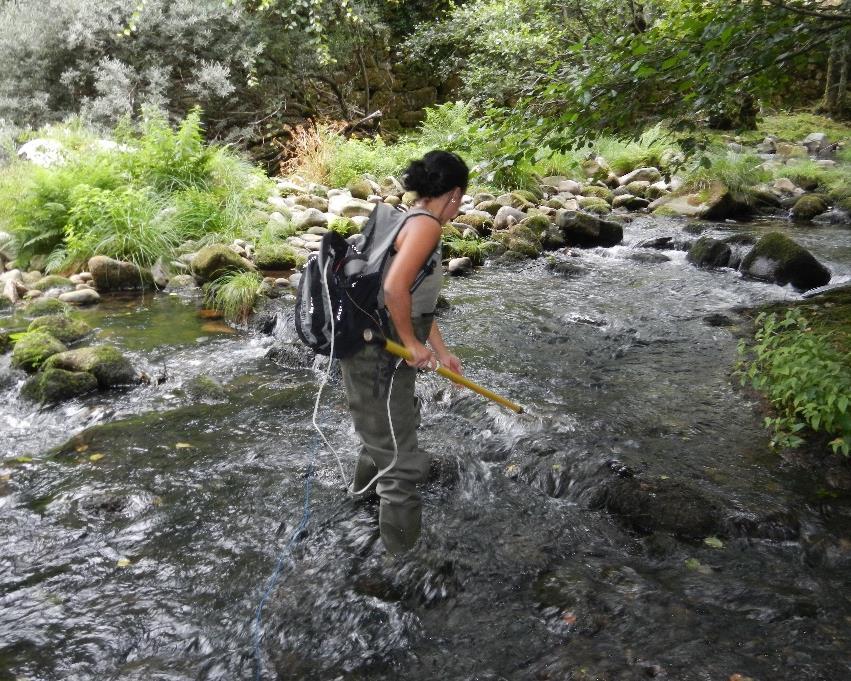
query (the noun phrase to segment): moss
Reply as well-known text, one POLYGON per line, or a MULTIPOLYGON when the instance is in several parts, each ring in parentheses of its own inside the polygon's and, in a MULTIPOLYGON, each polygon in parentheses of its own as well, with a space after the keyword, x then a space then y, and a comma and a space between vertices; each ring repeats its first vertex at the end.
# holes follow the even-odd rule
POLYGON ((58 288, 70 290, 75 288, 75 284, 68 278, 57 275, 49 275, 42 278, 34 284, 32 288, 41 291, 46 291, 53 288, 58 288))
POLYGON ((474 239, 452 239, 444 242, 444 256, 452 258, 457 257, 467 257, 471 259, 472 264, 477 266, 482 264, 485 258, 485 254, 482 247, 484 243, 474 239))
POLYGON ((236 271, 244 271, 248 269, 246 261, 225 244, 213 244, 200 249, 192 260, 192 270, 202 281, 212 281, 226 273, 236 271))
POLYGON ((97 379, 91 374, 86 372, 72 372, 61 369, 51 368, 30 377, 22 388, 21 395, 26 399, 40 403, 53 403, 83 395, 97 389, 98 385, 97 379))
POLYGON ((473 228, 480 234, 486 234, 493 226, 493 220, 480 215, 477 215, 459 215, 454 221, 454 222, 467 225, 473 228))
MULTIPOLYGON (((604 200, 610 205, 614 197, 613 191, 607 188, 594 185, 587 185, 582 187, 582 196, 588 198, 596 198, 604 200)), ((580 201, 580 206, 581 205, 581 198, 580 201)))
POLYGON ((495 216, 496 214, 502 206, 502 204, 495 200, 489 200, 481 202, 475 206, 477 210, 485 211, 495 216))
POLYGON ((541 254, 542 248, 539 242, 535 241, 531 241, 523 238, 510 238, 508 242, 508 251, 521 254, 530 258, 536 258, 541 254))
POLYGON ((354 198, 366 199, 373 193, 372 188, 369 182, 362 178, 350 180, 346 187, 354 198))
POLYGON ((10 332, 0 330, 0 355, 4 354, 10 350, 12 346, 12 342, 10 336, 10 332))
POLYGON ((647 181, 633 181, 624 186, 630 195, 642 198, 646 198, 646 192, 650 183, 647 181))
POLYGON ((54 298, 39 298, 27 304, 24 309, 23 313, 26 318, 31 319, 46 315, 65 314, 69 314, 71 310, 71 306, 54 298))
POLYGON ((462 239, 462 232, 460 228, 452 223, 448 223, 443 226, 442 231, 442 237, 445 239, 462 239))
POLYGON ((592 197, 583 197, 579 202, 580 207, 587 212, 597 215, 606 215, 611 212, 611 208, 609 204, 603 200, 592 197))
POLYGON ((328 229, 337 233, 344 237, 348 237, 361 231, 357 224, 349 218, 338 216, 329 221, 328 229))
POLYGON ((56 368, 79 372, 88 372, 94 375, 100 387, 105 388, 117 385, 135 383, 137 378, 136 372, 128 360, 115 347, 104 345, 71 350, 52 355, 45 363, 45 369, 56 368))
POLYGON ((522 226, 528 228, 538 239, 549 230, 554 224, 545 216, 541 215, 534 215, 523 219, 518 226, 522 226))
POLYGON ((82 339, 92 331, 91 327, 84 321, 67 315, 49 315, 35 318, 30 324, 28 328, 29 332, 41 330, 50 334, 64 344, 73 343, 82 339))
POLYGON ((255 255, 255 264, 258 268, 268 270, 283 270, 294 269, 304 264, 305 258, 299 255, 290 247, 284 244, 263 244, 257 247, 255 255))
POLYGON ((534 204, 535 203, 543 198, 543 196, 539 189, 537 192, 529 190, 516 190, 511 192, 512 196, 516 197, 525 202, 534 204))
POLYGON ((808 221, 828 210, 828 205, 823 198, 815 194, 805 194, 799 198, 791 210, 791 214, 796 220, 808 221))
POLYGON ((708 237, 701 237, 692 246, 689 250, 687 256, 688 261, 701 268, 709 268, 724 267, 728 265, 731 255, 731 249, 729 245, 721 241, 708 237))
POLYGON ((67 350, 64 344, 45 331, 32 331, 26 333, 19 338, 14 347, 11 360, 12 366, 31 372, 38 370, 50 357, 67 350))
POLYGON ((810 252, 782 233, 770 232, 761 238, 743 260, 740 269, 744 274, 753 278, 772 281, 782 285, 790 283, 799 290, 807 290, 827 284, 831 276, 829 270, 816 260, 810 252))
POLYGON ((661 217, 678 217, 679 213, 670 207, 663 205, 656 208, 652 211, 653 215, 661 217))

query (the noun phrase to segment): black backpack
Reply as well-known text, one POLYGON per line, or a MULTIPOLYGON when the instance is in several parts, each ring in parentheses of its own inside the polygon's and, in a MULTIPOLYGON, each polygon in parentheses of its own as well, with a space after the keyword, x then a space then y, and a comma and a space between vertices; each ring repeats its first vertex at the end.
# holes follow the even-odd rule
MULTIPOLYGON (((340 358, 350 357, 364 346, 363 331, 371 328, 382 334, 386 333, 386 314, 379 296, 388 261, 395 251, 394 242, 406 221, 416 215, 431 215, 426 211, 415 209, 404 213, 387 204, 377 204, 360 234, 345 239, 332 230, 323 235, 319 250, 310 255, 298 284, 295 309, 295 326, 298 337, 318 354, 340 358)), ((413 284, 411 292, 440 264, 430 257, 413 284)))

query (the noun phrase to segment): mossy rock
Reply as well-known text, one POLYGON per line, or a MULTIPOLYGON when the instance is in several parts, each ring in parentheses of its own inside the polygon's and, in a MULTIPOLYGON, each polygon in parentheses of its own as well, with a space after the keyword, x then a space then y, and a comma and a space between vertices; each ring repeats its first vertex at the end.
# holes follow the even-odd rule
POLYGON ((523 222, 513 225, 507 230, 511 238, 519 238, 534 243, 540 243, 540 233, 535 231, 529 224, 524 224, 526 221, 525 218, 523 222))
POLYGON ((513 231, 517 227, 524 227, 530 230, 535 237, 539 239, 554 225, 545 215, 532 215, 521 220, 519 224, 509 231, 513 231))
POLYGON ((539 241, 535 240, 534 241, 522 238, 513 238, 513 237, 508 240, 507 247, 509 252, 520 254, 529 258, 537 258, 542 252, 542 247, 539 241))
POLYGON ((805 194, 798 199, 791 210, 791 214, 794 219, 804 221, 808 221, 817 216, 827 211, 829 207, 827 203, 821 196, 814 194, 805 194))
POLYGON ((506 246, 498 241, 490 240, 483 242, 480 249, 484 258, 491 258, 499 256, 506 252, 506 246))
POLYGON ((669 206, 663 205, 659 206, 652 211, 652 215, 660 217, 680 217, 680 213, 675 210, 669 206))
POLYGON ((203 374, 192 378, 186 384, 184 388, 186 393, 192 398, 200 400, 220 400, 226 398, 226 391, 224 387, 221 383, 209 376, 203 374))
POLYGON ((14 304, 11 300, 1 293, 0 294, 0 311, 8 310, 13 308, 14 304))
POLYGON ((689 250, 687 256, 688 261, 700 268, 713 268, 724 267, 729 264, 732 253, 730 246, 726 243, 709 237, 701 237, 692 246, 689 250))
POLYGON ((75 288, 75 284, 68 278, 57 275, 48 275, 38 280, 32 287, 33 288, 42 292, 56 288, 64 290, 72 290, 75 288))
POLYGON ((60 341, 45 331, 34 331, 26 333, 17 340, 13 349, 11 361, 12 366, 30 372, 35 372, 51 357, 66 351, 66 346, 60 341))
POLYGON ((562 230, 569 244, 581 247, 611 247, 620 243, 623 238, 623 227, 618 223, 586 213, 575 211, 563 211, 557 217, 559 226, 562 230))
POLYGON ((462 231, 459 227, 452 223, 446 223, 442 228, 442 237, 445 239, 462 239, 462 231))
POLYGON ((510 193, 523 201, 534 204, 542 199, 543 195, 539 189, 537 192, 530 190, 516 190, 510 193))
POLYGON ((598 215, 608 215, 611 211, 611 207, 609 203, 603 199, 595 197, 579 197, 578 202, 579 206, 586 211, 598 215))
POLYGON ((100 388, 108 388, 113 386, 137 383, 137 373, 128 359, 115 348, 107 345, 81 348, 67 351, 52 355, 45 364, 45 369, 56 368, 77 372, 88 372, 94 375, 100 388))
POLYGON ((818 262, 811 253, 788 237, 778 232, 770 232, 762 237, 745 257, 740 268, 744 275, 751 278, 776 283, 782 286, 790 283, 799 290, 807 290, 826 285, 830 281, 831 273, 825 266, 818 262))
MULTIPOLYGON (((582 197, 589 198, 596 198, 604 200, 606 203, 611 204, 614 197, 613 191, 605 187, 601 187, 596 185, 586 185, 582 187, 582 197)), ((579 198, 580 206, 582 205, 582 198, 579 198)))
POLYGON ((71 306, 55 298, 38 298, 27 304, 23 311, 23 315, 30 320, 41 316, 61 314, 66 315, 71 312, 71 306))
POLYGON ((77 397, 97 390, 99 381, 89 372, 74 372, 56 368, 49 368, 29 378, 25 383, 21 392, 22 397, 31 401, 46 404, 59 402, 77 397))
POLYGON ((191 268, 196 277, 205 282, 212 281, 226 273, 245 271, 252 269, 251 264, 232 250, 229 246, 222 244, 214 244, 204 247, 198 251, 192 261, 191 268))
POLYGON ((628 193, 634 196, 642 198, 647 198, 646 194, 650 185, 650 181, 643 181, 638 180, 627 183, 624 187, 628 193))
POLYGON ((495 200, 490 200, 481 202, 475 206, 476 210, 479 210, 490 213, 494 217, 502 206, 504 205, 495 200))
POLYGON ((366 200, 373 192, 370 184, 366 179, 358 178, 350 181, 346 186, 353 198, 356 198, 366 200))
POLYGON ((401 198, 403 205, 409 206, 413 205, 418 198, 418 193, 411 191, 406 191, 401 198))
POLYGON ((565 203, 559 199, 554 197, 547 200, 543 205, 544 205, 550 208, 557 209, 565 209, 565 203))
POLYGON ((488 233, 493 228, 493 220, 480 215, 474 215, 460 215, 455 218, 454 222, 470 226, 481 235, 488 233))
POLYGON ((314 208, 323 212, 327 212, 329 203, 327 198, 309 194, 303 194, 301 195, 296 195, 294 198, 295 203, 306 208, 314 208))
POLYGON ((73 343, 80 340, 89 334, 92 330, 90 326, 82 320, 66 315, 57 314, 38 317, 31 322, 28 328, 29 332, 41 330, 46 332, 65 344, 73 343))
POLYGON ((851 213, 851 197, 840 199, 836 202, 836 207, 848 213, 851 213))
POLYGON ((10 332, 2 330, 0 330, 0 355, 2 355, 9 351, 12 347, 12 342, 10 336, 10 332))
POLYGON ((285 270, 294 269, 301 266, 306 261, 303 257, 299 255, 290 247, 284 244, 263 244, 257 247, 254 258, 255 265, 260 269, 267 270, 285 270))

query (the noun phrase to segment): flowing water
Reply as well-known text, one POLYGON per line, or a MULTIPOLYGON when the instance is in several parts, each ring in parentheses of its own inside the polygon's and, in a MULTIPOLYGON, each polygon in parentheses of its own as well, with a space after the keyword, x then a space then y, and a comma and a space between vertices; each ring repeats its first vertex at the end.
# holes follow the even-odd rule
MULTIPOLYGON (((851 679, 851 505, 847 494, 824 488, 823 477, 770 454, 756 403, 730 379, 742 307, 800 297, 793 290, 744 280, 734 270, 703 271, 686 264, 684 252, 635 249, 644 239, 681 233, 677 222, 641 218, 628 227, 623 245, 567 258, 583 272, 560 277, 541 262, 481 269, 473 278, 449 281, 441 324, 472 378, 523 404, 529 413, 518 417, 429 375, 419 382, 425 410, 420 442, 434 454, 433 476, 424 490, 424 536, 418 548, 400 559, 386 557, 377 539, 377 505, 347 500, 334 456, 316 449, 310 416, 321 373, 292 342, 285 301, 262 333, 232 332, 199 317, 197 300, 165 296, 114 299, 85 314, 102 339, 118 345, 157 382, 122 392, 105 393, 39 411, 16 398, 23 377, 1 364, 0 571, 0 679, 228 680, 257 678, 252 634, 255 609, 281 549, 301 518, 306 475, 314 465, 309 529, 294 551, 263 611, 260 678, 319 680, 726 679, 735 672, 761 680, 851 679)), ((840 226, 803 229, 781 223, 779 227, 813 251, 841 281, 851 281, 851 228, 840 226)), ((333 376, 319 415, 327 435, 351 469, 356 445, 339 384, 333 376)), ((711 233, 762 232, 778 224, 716 225, 711 233)))

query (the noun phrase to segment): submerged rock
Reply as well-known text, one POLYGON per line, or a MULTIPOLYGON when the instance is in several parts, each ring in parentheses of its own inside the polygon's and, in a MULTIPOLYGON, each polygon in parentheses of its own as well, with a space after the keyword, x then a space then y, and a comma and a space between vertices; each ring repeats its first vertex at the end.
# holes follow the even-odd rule
POLYGON ((804 291, 824 285, 830 282, 831 272, 815 258, 810 252, 786 236, 778 232, 771 232, 762 237, 745 257, 739 269, 745 277, 785 285, 790 283, 797 289, 804 291))
POLYGON ((700 268, 711 268, 726 267, 729 263, 732 253, 731 247, 727 243, 708 237, 701 237, 692 246, 689 250, 687 256, 688 261, 700 268))
POLYGON ((98 382, 93 374, 86 372, 74 372, 56 368, 48 368, 27 380, 22 389, 21 394, 25 399, 41 403, 54 403, 80 396, 98 389, 98 382))
POLYGON ((26 318, 31 319, 46 315, 63 314, 69 314, 72 308, 66 303, 60 300, 53 298, 39 298, 27 304, 24 309, 23 314, 26 318))
POLYGON ((53 289, 57 289, 65 291, 73 290, 75 286, 74 282, 67 278, 57 275, 48 275, 37 280, 32 287, 36 290, 44 292, 53 289))
POLYGON ((57 368, 75 372, 87 372, 93 374, 101 388, 108 388, 113 386, 130 384, 138 382, 138 376, 130 361, 112 346, 102 345, 76 349, 55 354, 45 363, 45 369, 52 368, 57 368))

